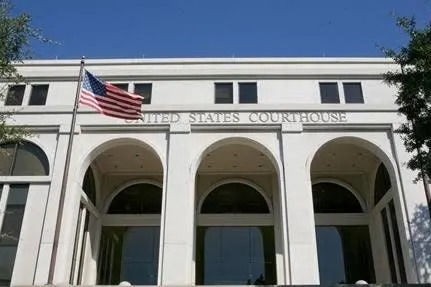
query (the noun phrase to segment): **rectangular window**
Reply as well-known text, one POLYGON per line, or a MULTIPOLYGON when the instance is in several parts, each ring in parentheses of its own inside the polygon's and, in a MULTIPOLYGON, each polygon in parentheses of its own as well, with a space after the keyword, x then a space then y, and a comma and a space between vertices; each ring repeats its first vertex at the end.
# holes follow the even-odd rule
POLYGON ((239 103, 257 103, 257 84, 255 83, 239 83, 239 103))
POLYGON ((29 105, 45 105, 48 91, 48 85, 32 85, 32 88, 30 98, 29 105))
POLYGON ((9 106, 12 105, 22 105, 23 98, 25 89, 25 85, 16 85, 14 86, 10 86, 8 91, 5 103, 5 105, 9 106))
POLYGON ((232 104, 233 102, 233 84, 231 83, 215 83, 215 103, 218 104, 232 104))
POLYGON ((140 95, 144 97, 142 104, 150 104, 151 102, 152 88, 152 84, 148 83, 144 84, 135 84, 134 87, 134 93, 140 95))
POLYGON ((361 83, 343 83, 345 99, 346 104, 347 103, 364 103, 363 93, 362 92, 361 83))
POLYGON ((10 186, 6 208, 0 235, 0 285, 9 285, 12 277, 13 270, 19 238, 21 230, 24 213, 28 192, 28 184, 14 184, 10 186))
POLYGON ((340 103, 340 101, 337 83, 319 83, 320 89, 321 103, 340 103))
POLYGON ((128 83, 113 83, 111 84, 125 91, 128 91, 128 83))

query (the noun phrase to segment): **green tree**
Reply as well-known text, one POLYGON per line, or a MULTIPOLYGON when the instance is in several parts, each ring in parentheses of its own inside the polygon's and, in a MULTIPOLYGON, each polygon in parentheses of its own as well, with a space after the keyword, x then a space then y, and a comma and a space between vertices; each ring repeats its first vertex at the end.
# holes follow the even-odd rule
POLYGON ((388 84, 396 86, 398 91, 396 102, 399 106, 399 112, 405 116, 407 121, 401 125, 397 131, 402 137, 407 151, 413 154, 407 164, 409 168, 418 172, 418 178, 423 180, 428 202, 429 209, 431 206, 431 200, 429 192, 428 180, 431 176, 431 23, 420 29, 417 26, 414 18, 401 17, 397 19, 397 25, 408 35, 408 43, 398 51, 390 50, 384 50, 386 56, 391 57, 400 67, 398 71, 387 72, 384 76, 385 80, 388 84))
MULTIPOLYGON (((12 12, 13 7, 9 0, 0 0, 0 80, 2 84, 7 83, 23 83, 25 80, 18 72, 14 64, 30 58, 30 41, 34 39, 46 42, 49 41, 42 36, 38 30, 31 27, 31 16, 25 13, 14 16, 12 12)), ((19 142, 23 137, 29 134, 26 128, 7 124, 11 119, 14 111, 9 111, 0 113, 0 144, 7 142, 19 142)), ((2 85, 0 92, 0 99, 5 99, 8 89, 8 85, 2 85)))

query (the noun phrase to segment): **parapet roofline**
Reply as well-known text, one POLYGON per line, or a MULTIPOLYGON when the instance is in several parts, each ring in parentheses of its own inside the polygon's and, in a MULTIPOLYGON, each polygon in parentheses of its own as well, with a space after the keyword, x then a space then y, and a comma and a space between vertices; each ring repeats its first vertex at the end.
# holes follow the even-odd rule
MULTIPOLYGON (((357 58, 353 57, 349 58, 334 58, 320 57, 298 58, 290 57, 292 58, 146 58, 124 59, 86 59, 86 65, 92 66, 93 65, 195 65, 210 64, 214 65, 221 64, 269 64, 273 65, 280 64, 353 64, 395 64, 395 62, 391 59, 380 57, 375 57, 357 58)), ((19 63, 15 63, 16 66, 75 66, 80 64, 81 59, 69 59, 65 60, 26 60, 19 63)))

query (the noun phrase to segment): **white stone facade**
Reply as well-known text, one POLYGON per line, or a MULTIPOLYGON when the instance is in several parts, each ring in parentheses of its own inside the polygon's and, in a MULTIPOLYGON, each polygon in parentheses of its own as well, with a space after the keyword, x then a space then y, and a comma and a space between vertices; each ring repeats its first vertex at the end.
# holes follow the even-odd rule
MULTIPOLYGON (((402 282, 402 264, 405 270, 405 280, 410 283, 431 283, 431 244, 429 230, 430 223, 422 182, 414 183, 415 173, 406 168, 405 163, 409 158, 398 135, 394 131, 402 120, 394 103, 396 90, 383 83, 381 74, 397 67, 389 60, 364 58, 340 59, 323 58, 237 59, 220 59, 88 60, 85 68, 102 79, 114 83, 127 83, 130 93, 136 83, 152 83, 151 104, 142 106, 143 120, 129 121, 104 116, 87 107, 79 107, 53 279, 53 284, 97 285, 100 271, 100 247, 103 226, 160 226, 157 285, 188 286, 197 285, 197 227, 202 226, 274 226, 276 284, 320 284, 316 226, 366 226, 369 232, 373 271, 377 283, 402 282), (251 186, 262 194, 269 206, 269 213, 260 216, 239 214, 221 215, 200 213, 204 199, 217 187, 232 182, 251 186), (148 183, 162 188, 161 215, 119 215, 107 214, 111 201, 122 189, 137 183, 148 183), (312 186, 324 182, 337 184, 351 191, 360 202, 363 213, 324 214, 314 213, 312 186), (401 251, 392 271, 381 213, 389 214, 388 203, 394 204, 401 251), (388 171, 391 187, 379 202, 374 202, 375 177, 381 163, 388 171), (338 104, 322 104, 318 83, 337 83, 340 99, 338 104), (215 104, 215 83, 233 83, 233 104, 215 104), (240 83, 257 83, 257 104, 239 104, 239 87, 240 83), (343 83, 360 83, 365 103, 346 104, 343 83), (96 188, 96 202, 92 203, 82 189, 85 173, 90 165, 94 172, 96 188), (86 231, 81 219, 87 217, 89 222, 86 231)), ((0 180, 5 186, 15 183, 30 183, 28 195, 11 282, 12 285, 43 285, 48 283, 59 201, 80 61, 62 61, 30 61, 17 65, 19 71, 27 80, 22 107, 1 106, 2 111, 15 110, 11 125, 25 125, 35 134, 28 139, 43 150, 49 160, 49 176, 1 176, 0 180), (28 105, 32 86, 36 84, 49 84, 46 104, 42 106, 28 105)), ((397 254, 394 226, 389 232, 393 254, 397 254)))

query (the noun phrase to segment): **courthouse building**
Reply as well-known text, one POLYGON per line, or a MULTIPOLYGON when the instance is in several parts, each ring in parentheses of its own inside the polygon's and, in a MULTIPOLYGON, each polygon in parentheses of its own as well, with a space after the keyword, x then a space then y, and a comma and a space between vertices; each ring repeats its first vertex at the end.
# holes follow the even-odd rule
POLYGON ((145 96, 142 106, 142 120, 124 120, 105 116, 88 107, 79 106, 69 169, 64 194, 62 185, 79 69, 79 60, 27 61, 16 66, 28 82, 14 85, 2 82, 9 92, 0 109, 15 112, 10 125, 25 126, 33 133, 22 144, 4 143, 0 157, 1 188, 0 207, 0 283, 4 285, 43 285, 49 283, 61 285, 116 285, 124 281, 137 285, 183 286, 206 285, 278 285, 354 283, 359 280, 375 283, 431 283, 431 247, 430 220, 422 182, 414 183, 416 174, 405 166, 410 156, 405 150, 400 136, 394 132, 403 120, 394 104, 396 89, 383 83, 381 73, 398 68, 390 60, 375 58, 227 58, 223 59, 172 59, 88 60, 85 67, 89 72, 125 90, 145 96))

